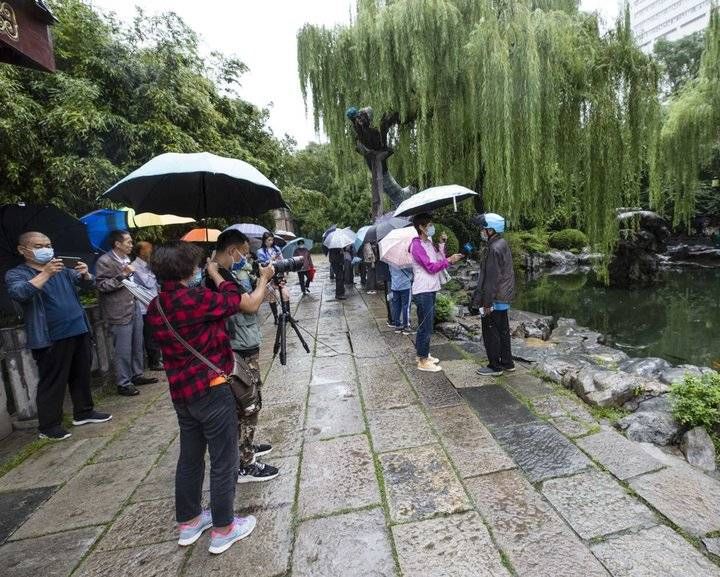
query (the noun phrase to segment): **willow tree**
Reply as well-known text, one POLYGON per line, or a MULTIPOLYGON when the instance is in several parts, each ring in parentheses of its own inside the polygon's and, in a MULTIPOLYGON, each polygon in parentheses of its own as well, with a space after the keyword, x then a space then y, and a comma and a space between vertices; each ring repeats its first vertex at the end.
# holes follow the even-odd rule
MULTIPOLYGON (((717 172, 712 176, 720 178, 720 7, 712 8, 709 26, 706 32, 705 45, 698 77, 685 85, 670 102, 660 138, 660 156, 664 183, 671 194, 675 206, 674 217, 676 224, 688 224, 694 213, 696 192, 701 171, 713 167, 717 172)), ((656 204, 660 203, 661 198, 655 198, 656 204)))
POLYGON ((390 136, 396 152, 391 162, 399 180, 423 187, 455 182, 481 191, 486 208, 507 214, 512 221, 538 221, 559 206, 579 206, 578 219, 596 245, 609 251, 616 237, 615 208, 638 203, 642 184, 654 169, 656 147, 645 145, 656 140, 659 120, 656 67, 632 42, 628 13, 612 32, 601 35, 596 17, 578 11, 575 0, 358 0, 356 16, 350 24, 332 29, 307 25, 298 34, 299 75, 304 97, 312 103, 316 127, 327 131, 341 168, 353 167, 353 132, 343 113, 351 105, 372 105, 377 118, 397 113, 398 122, 390 136))

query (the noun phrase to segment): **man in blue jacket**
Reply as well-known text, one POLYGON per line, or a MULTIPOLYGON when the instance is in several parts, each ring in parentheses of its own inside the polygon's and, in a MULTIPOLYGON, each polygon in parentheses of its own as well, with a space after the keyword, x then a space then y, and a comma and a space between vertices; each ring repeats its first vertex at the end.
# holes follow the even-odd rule
POLYGON ((22 305, 28 345, 38 365, 39 377, 36 398, 40 437, 60 441, 71 436, 62 426, 65 388, 68 384, 73 404, 73 422, 75 426, 109 421, 113 416, 95 411, 90 388, 92 355, 88 320, 79 299, 76 287, 90 288, 95 284, 86 264, 79 262, 74 269, 66 268, 61 260, 55 258, 50 238, 39 232, 26 232, 18 239, 18 252, 26 259, 24 263, 8 271, 5 278, 10 297, 22 305))

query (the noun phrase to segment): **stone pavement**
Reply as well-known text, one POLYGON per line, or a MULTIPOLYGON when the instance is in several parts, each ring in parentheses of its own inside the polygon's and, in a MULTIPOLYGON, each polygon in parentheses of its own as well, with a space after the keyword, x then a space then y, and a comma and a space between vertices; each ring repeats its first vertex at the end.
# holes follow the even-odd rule
MULTIPOLYGON (((720 577, 720 570, 706 548, 716 547, 720 528, 720 483, 672 456, 629 441, 595 419, 577 399, 532 375, 525 367, 499 380, 479 380, 474 371, 480 361, 435 335, 432 353, 442 359, 445 373, 429 374, 416 372, 412 341, 387 329, 383 300, 351 291, 348 301, 335 301, 324 263, 309 297, 301 299, 294 316, 318 342, 307 356, 293 333, 289 334, 289 362, 283 368, 265 345, 262 361, 266 381, 258 440, 271 442, 275 450, 265 460, 281 468, 281 475, 272 482, 237 486, 237 509, 259 517, 254 534, 218 557, 207 554, 208 535, 189 548, 178 548, 174 531, 173 486, 178 444, 175 415, 164 383, 143 388, 140 398, 107 397, 100 406, 113 412, 111 424, 76 428, 70 441, 45 446, 0 479, 0 574, 7 577, 50 576, 149 576, 438 577, 720 577)), ((266 322, 262 329, 269 344, 275 327, 266 322)))

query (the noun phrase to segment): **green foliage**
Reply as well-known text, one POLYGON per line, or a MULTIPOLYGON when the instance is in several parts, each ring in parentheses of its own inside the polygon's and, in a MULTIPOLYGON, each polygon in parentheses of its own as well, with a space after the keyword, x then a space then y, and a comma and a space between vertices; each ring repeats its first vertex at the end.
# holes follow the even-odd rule
POLYGON ((615 207, 636 205, 645 179, 656 183, 656 138, 660 120, 656 65, 635 46, 627 16, 610 34, 600 35, 595 17, 578 12, 575 1, 411 0, 365 0, 357 4, 357 14, 351 25, 331 29, 307 25, 298 34, 298 61, 301 86, 306 99, 312 102, 316 125, 326 129, 339 167, 357 166, 352 130, 343 113, 348 106, 373 105, 376 118, 397 111, 401 125, 390 134, 397 153, 390 159, 398 180, 424 186, 454 182, 482 191, 484 206, 518 223, 544 224, 551 215, 562 227, 571 224, 586 230, 593 244, 608 253, 616 238, 615 207))
POLYGON ((436 231, 432 241, 439 242, 439 240, 443 234, 447 235, 447 241, 445 250, 447 256, 458 253, 459 251, 459 244, 458 239, 453 230, 442 224, 434 223, 436 231))
POLYGON ((686 375, 684 381, 673 385, 671 391, 671 395, 673 402, 673 414, 680 423, 689 427, 703 426, 710 432, 720 426, 720 372, 701 376, 686 375))
POLYGON ((543 253, 548 252, 549 248, 548 239, 548 232, 542 229, 536 228, 528 231, 519 231, 507 232, 503 234, 504 237, 509 244, 515 268, 523 266, 526 254, 543 253))
POLYGON ((663 85, 666 95, 675 94, 687 83, 696 78, 700 67, 700 63, 705 41, 705 31, 698 31, 683 38, 674 41, 670 41, 664 38, 657 40, 654 46, 654 55, 657 61, 661 64, 663 73, 663 85))
POLYGON ((580 250, 588 246, 588 241, 587 237, 582 231, 575 229, 566 229, 552 233, 549 237, 548 242, 550 247, 561 250, 571 250, 575 249, 580 250))
POLYGON ((455 303, 449 295, 440 292, 436 294, 435 313, 435 322, 438 323, 447 322, 452 320, 454 315, 455 303))

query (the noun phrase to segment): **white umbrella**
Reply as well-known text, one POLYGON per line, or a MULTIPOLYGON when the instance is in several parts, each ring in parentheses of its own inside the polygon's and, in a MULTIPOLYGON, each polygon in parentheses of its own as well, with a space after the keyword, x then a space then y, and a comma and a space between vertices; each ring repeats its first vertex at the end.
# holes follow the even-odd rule
POLYGON ((354 243, 357 237, 355 233, 349 228, 345 228, 343 229, 339 229, 332 232, 325 238, 324 245, 329 249, 341 249, 354 243))
POLYGON ((291 240, 296 238, 295 234, 289 231, 283 230, 276 230, 274 233, 275 236, 278 236, 283 238, 286 240, 291 240))
POLYGON ((251 223, 237 223, 239 224, 234 224, 226 228, 225 230, 231 230, 229 229, 237 230, 242 233, 249 237, 261 238, 265 233, 269 232, 269 230, 262 226, 257 224, 251 223))
POLYGON ((417 230, 413 227, 406 227, 393 230, 380 240, 379 247, 380 260, 389 264, 402 268, 406 268, 411 267, 414 261, 410 252, 410 245, 413 239, 418 237, 417 230))
POLYGON ((404 216, 411 216, 430 211, 450 204, 454 204, 456 211, 458 202, 477 195, 477 193, 465 187, 458 185, 446 185, 427 189, 412 196, 401 203, 394 214, 395 217, 404 216))

